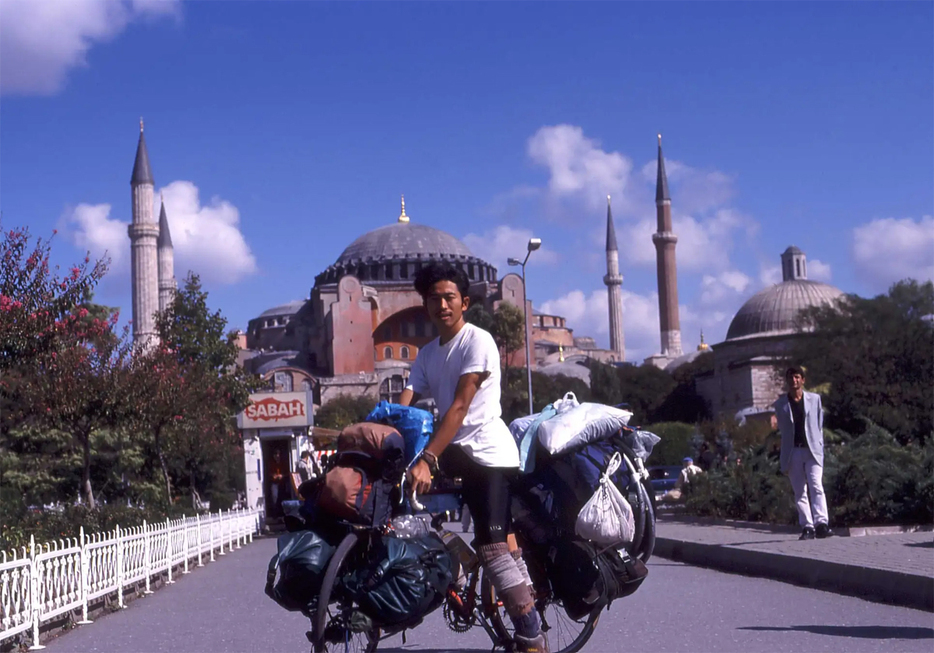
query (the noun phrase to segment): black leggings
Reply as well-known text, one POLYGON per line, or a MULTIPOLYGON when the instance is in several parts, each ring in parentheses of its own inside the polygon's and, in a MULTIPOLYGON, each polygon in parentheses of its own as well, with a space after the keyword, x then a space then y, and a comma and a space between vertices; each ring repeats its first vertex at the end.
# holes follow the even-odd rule
POLYGON ((505 543, 511 520, 510 503, 510 480, 517 473, 515 468, 484 467, 470 458, 459 445, 452 444, 445 449, 439 462, 441 469, 447 477, 460 477, 463 482, 463 498, 469 509, 475 524, 475 548, 488 544, 505 543))

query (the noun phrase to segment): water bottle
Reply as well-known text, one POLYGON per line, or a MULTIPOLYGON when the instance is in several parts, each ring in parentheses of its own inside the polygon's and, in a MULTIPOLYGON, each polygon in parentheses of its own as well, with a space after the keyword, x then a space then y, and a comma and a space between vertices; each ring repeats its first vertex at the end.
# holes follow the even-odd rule
POLYGON ((465 543, 461 537, 454 533, 443 528, 439 533, 443 542, 459 568, 456 580, 456 584, 461 590, 466 586, 468 576, 476 571, 479 567, 479 559, 471 548, 465 543))

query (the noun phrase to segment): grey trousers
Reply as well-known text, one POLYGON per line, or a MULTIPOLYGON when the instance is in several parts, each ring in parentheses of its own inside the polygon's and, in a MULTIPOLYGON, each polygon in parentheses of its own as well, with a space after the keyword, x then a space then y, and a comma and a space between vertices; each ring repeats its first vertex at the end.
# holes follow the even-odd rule
POLYGON ((794 491, 800 526, 813 528, 815 524, 828 524, 828 510, 822 482, 823 467, 816 461, 808 448, 795 447, 793 451, 788 473, 794 491))

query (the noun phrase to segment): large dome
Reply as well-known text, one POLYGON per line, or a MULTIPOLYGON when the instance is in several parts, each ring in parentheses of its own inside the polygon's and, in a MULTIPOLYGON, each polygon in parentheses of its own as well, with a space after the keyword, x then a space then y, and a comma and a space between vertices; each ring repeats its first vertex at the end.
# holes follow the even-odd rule
POLYGON ((337 260, 336 264, 342 264, 362 262, 381 262, 422 258, 473 258, 472 254, 465 244, 450 234, 426 225, 400 222, 375 229, 357 238, 345 249, 337 260))
POLYGON ((832 303, 844 294, 838 288, 822 283, 801 278, 787 280, 763 290, 751 297, 739 310, 731 322, 727 334, 727 341, 746 337, 766 335, 780 335, 794 332, 796 327, 795 321, 801 309, 832 303))
POLYGON ((488 263, 474 256, 465 244, 450 234, 430 226, 412 223, 406 215, 403 201, 401 214, 398 222, 366 232, 347 246, 335 262, 316 277, 316 285, 336 283, 345 275, 353 275, 366 284, 371 286, 394 285, 410 286, 417 271, 427 262, 442 260, 450 262, 459 267, 466 273, 471 282, 492 281, 496 280, 496 269, 488 263))

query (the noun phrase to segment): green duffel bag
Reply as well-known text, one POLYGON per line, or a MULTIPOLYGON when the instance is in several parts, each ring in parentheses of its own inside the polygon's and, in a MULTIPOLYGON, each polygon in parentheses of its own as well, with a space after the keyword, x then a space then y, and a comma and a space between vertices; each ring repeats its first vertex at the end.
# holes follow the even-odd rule
POLYGON ((377 625, 395 630, 414 627, 428 614, 441 605, 453 576, 453 559, 442 541, 434 532, 423 536, 404 539, 386 535, 375 542, 370 551, 368 565, 342 576, 343 589, 358 602, 361 611, 377 625))
POLYGON ((302 530, 283 534, 277 541, 278 553, 271 558, 268 568, 265 590, 266 594, 281 606, 290 611, 307 612, 318 596, 324 575, 335 548, 312 530, 302 530))

